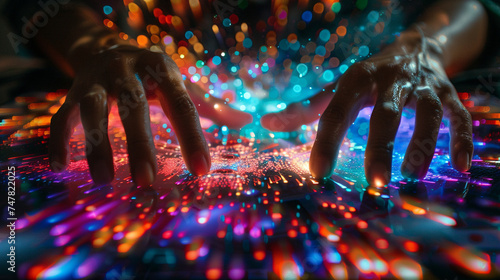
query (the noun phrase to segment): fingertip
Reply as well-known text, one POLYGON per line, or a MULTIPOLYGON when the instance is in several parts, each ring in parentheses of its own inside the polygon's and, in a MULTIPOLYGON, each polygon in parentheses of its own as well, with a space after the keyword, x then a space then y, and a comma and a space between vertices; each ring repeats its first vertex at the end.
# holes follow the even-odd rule
POLYGON ((240 111, 242 114, 241 118, 242 120, 242 127, 253 122, 253 116, 250 114, 246 112, 242 112, 240 111))
POLYGON ((293 131, 294 127, 290 126, 290 122, 289 121, 288 125, 282 120, 281 113, 269 113, 261 117, 261 123, 262 127, 271 131, 281 131, 286 132, 293 131))
POLYGON ((471 156, 468 151, 462 150, 457 153, 457 154, 452 161, 452 165, 457 171, 461 172, 465 172, 469 170, 471 166, 471 156))
POLYGON ((401 167, 401 172, 403 177, 406 178, 413 180, 423 179, 427 173, 427 170, 429 169, 416 168, 414 167, 410 164, 404 161, 401 167))
POLYGON ((320 153, 312 152, 310 157, 309 166, 311 174, 314 178, 319 179, 325 178, 331 176, 333 172, 333 159, 332 159, 325 155, 320 153))
POLYGON ((133 179, 136 184, 140 186, 149 186, 154 182, 156 175, 157 171, 156 170, 156 165, 154 165, 148 162, 144 162, 140 163, 141 162, 137 163, 133 171, 132 172, 133 179))
POLYGON ((52 171, 56 173, 60 173, 64 171, 66 169, 67 163, 66 165, 64 161, 59 160, 56 156, 52 156, 50 160, 50 167, 52 171))
POLYGON ((267 114, 262 116, 260 120, 262 127, 269 130, 273 130, 271 126, 270 126, 272 117, 275 117, 275 113, 269 113, 267 114))
POLYGON ((375 161, 377 162, 370 163, 365 165, 365 171, 368 183, 371 185, 378 187, 382 187, 386 185, 390 182, 391 176, 391 170, 390 166, 388 167, 386 163, 375 161))
POLYGON ((205 152, 199 151, 194 153, 188 157, 187 161, 185 160, 186 165, 189 171, 194 175, 199 176, 207 174, 210 170, 211 165, 211 161, 210 156, 205 152))

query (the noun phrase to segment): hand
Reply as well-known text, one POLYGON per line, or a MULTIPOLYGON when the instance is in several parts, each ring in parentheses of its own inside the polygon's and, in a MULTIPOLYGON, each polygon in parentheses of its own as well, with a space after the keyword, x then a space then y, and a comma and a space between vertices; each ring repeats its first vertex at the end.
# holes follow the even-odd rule
MULTIPOLYGON (((455 89, 447 77, 443 65, 439 46, 435 41, 421 36, 418 32, 404 34, 380 53, 364 61, 353 64, 339 80, 334 94, 330 103, 322 115, 319 123, 317 137, 311 152, 310 169, 313 176, 319 178, 331 176, 338 155, 338 151, 348 128, 363 107, 374 106, 370 122, 370 129, 365 156, 365 173, 369 183, 378 186, 387 184, 391 177, 392 155, 395 137, 400 123, 401 115, 404 106, 414 107, 416 111, 415 131, 408 147, 401 169, 404 176, 412 178, 421 178, 425 177, 434 154, 436 142, 443 114, 450 119, 450 130, 451 136, 450 147, 451 161, 454 168, 463 172, 470 168, 473 150, 471 117, 459 99, 455 89)), ((284 123, 279 119, 285 119, 295 111, 299 111, 302 106, 297 105, 289 110, 274 116, 263 118, 263 125, 269 127, 274 119, 274 126, 288 129, 292 126, 289 121, 284 123)), ((327 94, 332 90, 327 90, 314 100, 312 100, 305 114, 308 121, 316 115, 321 107, 320 103, 329 100, 327 94)))
POLYGON ((70 58, 75 74, 74 83, 69 91, 65 102, 53 117, 51 123, 51 136, 49 148, 50 164, 55 172, 61 171, 68 165, 70 152, 69 140, 80 116, 86 136, 86 154, 91 176, 96 184, 108 184, 114 177, 113 155, 107 132, 109 107, 112 101, 116 100, 127 138, 130 168, 133 180, 139 185, 146 186, 152 183, 157 173, 157 165, 153 140, 150 125, 149 110, 146 93, 155 95, 160 101, 163 109, 173 126, 180 144, 183 157, 190 172, 197 175, 209 172, 211 162, 207 144, 202 132, 196 107, 189 96, 177 66, 167 55, 153 52, 128 45, 119 45, 97 53, 88 54, 86 49, 74 51, 70 58))

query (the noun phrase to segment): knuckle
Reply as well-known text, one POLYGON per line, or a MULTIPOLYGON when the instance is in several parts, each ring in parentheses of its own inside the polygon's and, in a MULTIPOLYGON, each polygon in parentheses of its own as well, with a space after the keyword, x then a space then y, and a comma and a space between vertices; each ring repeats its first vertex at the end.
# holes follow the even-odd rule
POLYGON ((137 85, 135 84, 127 83, 120 88, 120 97, 118 101, 122 105, 128 106, 132 106, 133 104, 140 105, 144 104, 146 103, 145 94, 143 90, 137 85))
POLYGON ((174 97, 173 101, 171 105, 174 109, 176 113, 182 116, 191 115, 196 114, 197 112, 196 107, 187 94, 182 94, 175 97, 174 97))
POLYGON ((392 153, 394 145, 394 141, 389 140, 385 137, 379 137, 374 139, 370 139, 369 147, 367 147, 366 152, 368 154, 382 156, 392 155, 392 153))
POLYGON ((425 107, 437 117, 441 118, 443 115, 443 107, 441 101, 437 98, 429 96, 425 96, 427 97, 423 97, 421 101, 425 107))
POLYGON ((104 104, 106 104, 107 99, 107 95, 105 91, 101 88, 97 87, 93 87, 91 91, 89 93, 82 97, 80 101, 81 106, 85 108, 86 107, 93 107, 98 106, 104 104))
POLYGON ((383 102, 381 105, 377 106, 377 107, 374 111, 372 116, 381 121, 384 123, 392 123, 396 121, 398 121, 399 117, 401 114, 401 109, 395 104, 391 102, 383 102))
POLYGON ((123 55, 120 51, 112 49, 113 50, 108 50, 103 52, 100 54, 101 58, 101 62, 103 59, 108 66, 113 67, 119 67, 122 65, 122 61, 123 55))
POLYGON ((346 107, 338 104, 331 104, 324 112, 320 119, 320 122, 327 124, 332 123, 336 123, 343 120, 347 119, 348 113, 348 111, 346 107))
POLYGON ((373 62, 367 61, 361 61, 353 64, 348 70, 348 71, 351 75, 354 74, 362 76, 370 76, 373 72, 375 68, 375 66, 373 62))

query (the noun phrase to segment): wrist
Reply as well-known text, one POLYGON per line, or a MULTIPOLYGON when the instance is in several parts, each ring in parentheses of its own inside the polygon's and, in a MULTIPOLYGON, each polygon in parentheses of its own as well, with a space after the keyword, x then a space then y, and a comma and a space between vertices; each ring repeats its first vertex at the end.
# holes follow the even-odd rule
POLYGON ((425 52, 425 54, 431 57, 435 60, 439 62, 444 68, 447 64, 447 60, 445 55, 443 43, 442 45, 439 40, 435 38, 431 35, 426 34, 425 30, 425 26, 413 25, 406 30, 402 32, 397 38, 395 44, 404 49, 409 53, 420 52, 425 52))
POLYGON ((85 62, 88 57, 98 54, 102 52, 113 48, 117 46, 122 45, 130 46, 130 43, 120 38, 116 33, 111 30, 99 26, 94 30, 83 36, 75 42, 72 45, 68 51, 68 61, 72 68, 76 70, 85 62))

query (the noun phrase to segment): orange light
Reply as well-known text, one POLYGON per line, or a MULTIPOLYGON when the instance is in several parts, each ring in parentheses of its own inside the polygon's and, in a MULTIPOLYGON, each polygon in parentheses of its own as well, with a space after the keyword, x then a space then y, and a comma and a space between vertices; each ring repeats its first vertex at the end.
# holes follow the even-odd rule
POLYGON ((404 243, 404 247, 407 251, 412 252, 417 252, 419 249, 419 245, 416 243, 412 241, 407 241, 404 243))

